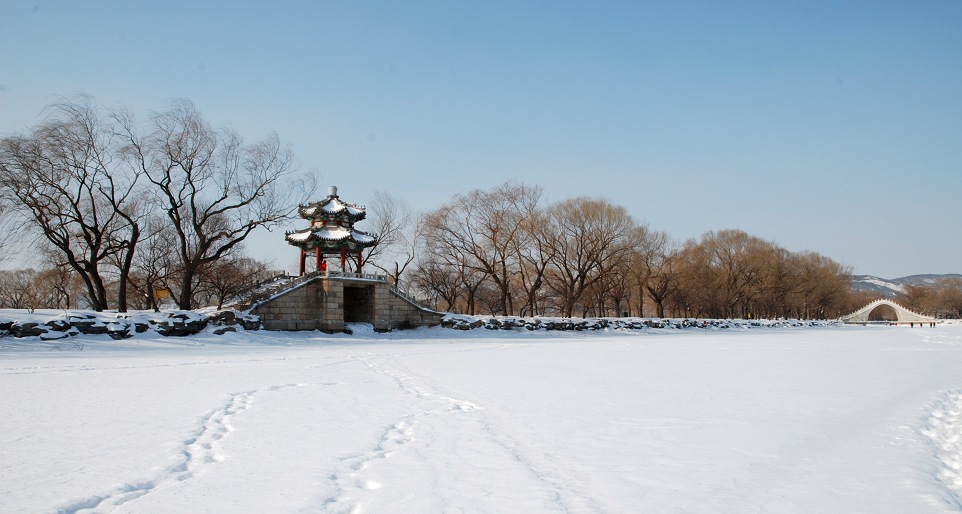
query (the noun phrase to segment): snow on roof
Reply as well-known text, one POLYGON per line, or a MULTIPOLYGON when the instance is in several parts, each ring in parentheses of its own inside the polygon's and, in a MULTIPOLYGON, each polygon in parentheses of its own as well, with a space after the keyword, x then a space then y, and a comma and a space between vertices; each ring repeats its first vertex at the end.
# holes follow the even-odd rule
POLYGON ((322 208, 326 213, 337 214, 344 212, 346 210, 349 215, 353 217, 365 214, 366 210, 362 207, 355 204, 341 201, 338 197, 333 197, 322 203, 322 208))
POLYGON ((289 233, 285 236, 290 243, 302 243, 307 241, 312 238, 323 241, 332 241, 336 242, 343 241, 350 239, 361 245, 370 245, 377 242, 376 237, 365 232, 351 229, 352 228, 337 226, 320 226, 289 233))
POLYGON ((306 205, 300 207, 300 213, 302 217, 308 218, 312 218, 318 215, 322 215, 333 216, 342 214, 346 212, 349 217, 359 220, 363 218, 366 212, 364 208, 355 204, 345 202, 334 196, 330 196, 318 202, 306 205))
POLYGON ((351 234, 352 238, 359 243, 363 243, 365 244, 370 243, 374 243, 377 239, 373 236, 364 232, 353 230, 351 234))
POLYGON ((349 228, 337 226, 323 226, 321 227, 317 227, 313 229, 313 233, 318 239, 332 241, 338 241, 346 239, 352 235, 349 228))
POLYGON ((327 201, 323 203, 321 207, 323 211, 328 213, 335 214, 341 212, 348 207, 336 197, 329 197, 327 201))
POLYGON ((311 233, 311 229, 306 229, 294 232, 286 234, 286 239, 290 241, 301 242, 306 241, 310 237, 311 233))

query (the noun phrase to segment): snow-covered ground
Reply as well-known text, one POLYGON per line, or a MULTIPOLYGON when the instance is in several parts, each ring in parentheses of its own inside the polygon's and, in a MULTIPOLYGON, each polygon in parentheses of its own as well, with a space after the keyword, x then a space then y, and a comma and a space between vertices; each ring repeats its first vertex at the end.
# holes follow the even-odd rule
POLYGON ((102 336, 81 336, 58 342, 4 338, 0 343, 0 512, 438 512, 610 512, 957 512, 962 510, 962 324, 934 327, 826 327, 588 333, 425 329, 381 335, 359 330, 353 335, 253 332, 177 339, 151 335, 117 342, 102 336))

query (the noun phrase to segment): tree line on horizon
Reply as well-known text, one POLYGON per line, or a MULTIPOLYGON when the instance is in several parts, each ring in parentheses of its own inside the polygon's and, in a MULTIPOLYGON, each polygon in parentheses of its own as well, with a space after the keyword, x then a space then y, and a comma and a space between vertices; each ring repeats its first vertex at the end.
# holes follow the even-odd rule
POLYGON ((712 231, 695 240, 678 243, 667 234, 635 221, 624 208, 599 198, 575 197, 544 206, 540 187, 508 182, 488 191, 478 190, 456 196, 448 203, 424 216, 420 230, 421 257, 407 280, 418 290, 430 294, 440 309, 473 314, 586 316, 639 316, 721 318, 784 317, 817 318, 836 317, 849 307, 850 269, 814 252, 794 253, 739 230, 712 231))
MULTIPOLYGON (((851 269, 814 251, 794 252, 736 229, 705 232, 700 238, 679 242, 666 233, 634 220, 624 208, 599 198, 578 197, 544 205, 541 187, 509 182, 490 189, 458 194, 441 207, 410 222, 411 235, 399 239, 403 257, 391 267, 375 264, 398 281, 406 263, 416 262, 404 280, 438 309, 469 314, 493 314, 526 316, 551 315, 590 317, 618 316, 712 318, 773 318, 832 319, 853 312, 875 298, 851 291, 851 269)), ((932 287, 909 287, 902 299, 905 305, 922 313, 943 317, 962 317, 962 280, 945 280, 932 287)), ((398 227, 382 223, 377 226, 393 235, 398 227)), ((392 210, 397 213, 396 201, 391 200, 392 210)))
MULTIPOLYGON (((273 135, 249 144, 233 131, 213 128, 190 101, 179 100, 141 122, 125 109, 103 109, 89 96, 50 105, 45 119, 26 133, 0 138, 0 204, 7 226, 0 241, 6 254, 34 251, 38 256, 32 269, 0 271, 0 308, 158 309, 164 291, 179 309, 221 305, 250 291, 271 277, 270 265, 247 256, 243 243, 256 228, 273 228, 295 216, 298 205, 308 202, 316 187, 308 177, 297 175, 294 154, 273 135)), ((437 309, 467 314, 732 318, 834 318, 852 311, 866 302, 851 290, 851 269, 815 252, 794 252, 736 229, 712 231, 684 243, 633 219, 625 208, 599 198, 577 197, 546 204, 539 186, 510 182, 457 195, 432 212, 415 213, 407 203, 376 190, 367 215, 380 242, 359 261, 348 259, 347 271, 373 265, 388 275, 393 283, 418 295, 437 309)), ((954 303, 953 290, 962 298, 962 284, 946 284, 936 294, 912 288, 905 306, 946 316, 962 316, 962 301, 954 303)))

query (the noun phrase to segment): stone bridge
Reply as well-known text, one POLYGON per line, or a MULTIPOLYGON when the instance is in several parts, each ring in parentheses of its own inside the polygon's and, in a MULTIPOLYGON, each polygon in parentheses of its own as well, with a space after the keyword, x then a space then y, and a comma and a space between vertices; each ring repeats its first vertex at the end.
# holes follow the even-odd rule
POLYGON ((250 313, 259 316, 266 330, 320 330, 326 332, 340 332, 346 328, 346 323, 356 322, 369 323, 378 331, 439 325, 443 315, 423 305, 410 295, 390 285, 384 275, 326 271, 301 276, 288 282, 282 282, 275 288, 263 291, 246 306, 250 313))
POLYGON ((869 322, 870 314, 877 308, 884 305, 891 307, 896 312, 897 323, 928 323, 935 322, 936 318, 920 314, 912 311, 904 307, 893 301, 886 299, 879 299, 872 302, 851 314, 839 318, 839 320, 848 323, 864 323, 869 322))

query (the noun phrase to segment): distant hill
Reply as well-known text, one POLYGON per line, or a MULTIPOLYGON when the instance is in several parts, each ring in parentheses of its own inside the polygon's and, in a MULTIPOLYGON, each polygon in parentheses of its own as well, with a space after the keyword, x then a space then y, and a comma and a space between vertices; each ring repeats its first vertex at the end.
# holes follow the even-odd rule
POLYGON ((946 278, 962 278, 960 274, 924 274, 920 275, 915 275, 894 279, 886 279, 869 275, 852 275, 852 291, 863 291, 876 292, 882 297, 894 297, 904 292, 904 285, 920 285, 931 286, 946 278))

